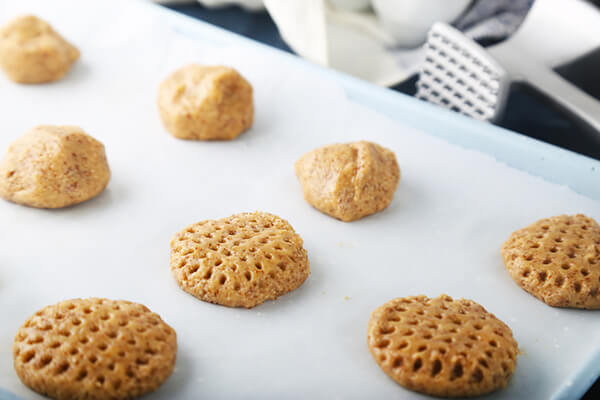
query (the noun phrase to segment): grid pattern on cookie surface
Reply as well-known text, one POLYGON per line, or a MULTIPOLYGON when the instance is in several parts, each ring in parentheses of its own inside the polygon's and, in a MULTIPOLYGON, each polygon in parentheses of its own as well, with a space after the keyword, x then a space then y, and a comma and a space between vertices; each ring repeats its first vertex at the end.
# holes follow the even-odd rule
POLYGON ((68 300, 42 309, 29 318, 18 331, 14 339, 13 352, 15 370, 25 385, 38 392, 57 399, 128 399, 154 390, 164 382, 172 372, 175 363, 177 347, 175 331, 143 305, 124 301, 91 298, 68 300))
POLYGON ((591 218, 579 214, 572 216, 563 215, 541 220, 512 234, 502 247, 501 252, 506 267, 517 284, 536 297, 552 306, 600 309, 600 226, 591 218))
POLYGON ((310 269, 306 252, 302 246, 303 242, 286 220, 270 214, 257 212, 239 214, 218 220, 208 220, 191 225, 174 236, 171 242, 171 269, 179 285, 187 292, 202 300, 233 307, 242 307, 251 308, 267 300, 276 298, 299 287, 309 275, 310 269))
POLYGON ((372 355, 387 375, 406 388, 436 396, 471 396, 484 394, 506 386, 514 371, 518 349, 510 328, 475 302, 463 299, 455 300, 448 296, 444 295, 434 299, 420 296, 393 299, 372 312, 368 333, 368 344, 372 355))

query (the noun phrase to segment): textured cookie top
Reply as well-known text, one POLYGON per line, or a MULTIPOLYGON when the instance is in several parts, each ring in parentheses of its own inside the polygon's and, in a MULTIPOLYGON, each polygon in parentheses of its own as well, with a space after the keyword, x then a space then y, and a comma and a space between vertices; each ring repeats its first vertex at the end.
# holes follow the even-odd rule
POLYGON ((15 19, 0 30, 0 64, 10 79, 20 83, 40 83, 53 81, 62 78, 70 68, 71 64, 79 58, 79 51, 62 37, 46 22, 32 15, 26 15, 15 19))
POLYGON ((239 214, 217 220, 206 220, 189 226, 174 236, 171 242, 171 268, 176 280, 183 290, 202 300, 227 306, 251 308, 268 300, 272 300, 299 287, 309 275, 310 271, 306 250, 302 247, 303 241, 295 232, 288 222, 272 214, 257 212, 239 214))
POLYGON ((435 396, 453 397, 482 395, 506 386, 514 372, 518 348, 510 328, 475 302, 463 299, 455 300, 446 295, 432 299, 422 296, 399 298, 387 302, 372 313, 368 329, 368 345, 372 355, 388 376, 406 388, 435 396))
POLYGON ((170 376, 175 364, 177 347, 175 331, 145 306, 127 301, 92 298, 67 300, 42 309, 29 318, 16 334, 13 347, 14 366, 19 378, 31 389, 55 399, 127 399, 139 396, 156 389, 170 376))
POLYGON ((591 218, 579 214, 574 216, 563 215, 540 220, 529 226, 514 232, 502 246, 501 252, 505 265, 515 282, 528 292, 551 306, 596 309, 600 308, 600 226, 591 218))
POLYGON ((362 141, 353 143, 328 145, 314 150, 302 156, 295 164, 295 172, 302 186, 304 197, 308 203, 324 213, 346 222, 352 221, 385 209, 391 202, 400 178, 400 170, 393 152, 375 143, 362 141))
POLYGON ((79 203, 94 197, 104 189, 111 177, 103 145, 76 126, 38 126, 18 139, 10 145, 4 158, 0 163, 0 197, 17 203, 40 208, 59 208, 79 203))
POLYGON ((205 66, 193 64, 181 68, 171 74, 162 82, 159 88, 158 101, 159 112, 166 129, 177 138, 201 140, 230 140, 235 138, 252 125, 254 112, 252 86, 233 68, 222 66, 205 66))

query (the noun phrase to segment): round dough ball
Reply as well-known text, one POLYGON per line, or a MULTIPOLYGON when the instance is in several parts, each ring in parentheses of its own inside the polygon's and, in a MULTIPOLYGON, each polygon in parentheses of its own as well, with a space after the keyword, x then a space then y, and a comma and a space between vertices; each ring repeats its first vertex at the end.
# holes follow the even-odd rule
POLYGON ((110 177, 110 173, 103 144, 88 135, 76 126, 38 126, 19 138, 9 146, 6 156, 0 163, 0 197, 13 202, 39 208, 61 208, 82 202, 99 194, 106 186, 110 177))
POLYGON ((166 78, 159 87, 158 106, 161 117, 166 129, 174 136, 181 139, 202 140, 230 140, 235 138, 252 126, 254 110, 252 92, 252 87, 237 71, 232 68, 221 66, 204 66, 192 64, 179 69, 166 78))
POLYGON ((69 70, 71 66, 79 57, 80 53, 76 48, 64 39, 46 22, 32 15, 27 15, 15 19, 0 30, 0 65, 10 79, 19 83, 42 83, 55 81, 62 78, 69 70))
POLYGON ((304 197, 309 204, 324 213, 346 222, 350 222, 383 210, 392 202, 393 196, 399 182, 401 174, 395 155, 392 151, 372 142, 360 141, 359 142, 329 145, 318 148, 303 155, 295 164, 295 173, 302 186, 304 197))

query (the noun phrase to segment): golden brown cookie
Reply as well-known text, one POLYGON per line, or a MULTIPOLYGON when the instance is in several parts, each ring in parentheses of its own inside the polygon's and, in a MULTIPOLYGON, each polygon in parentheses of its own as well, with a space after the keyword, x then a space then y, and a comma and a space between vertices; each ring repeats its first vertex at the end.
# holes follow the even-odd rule
POLYGON ((252 86, 233 68, 222 66, 205 66, 193 64, 179 69, 171 74, 160 84, 158 98, 158 108, 165 128, 174 136, 181 139, 204 140, 230 140, 235 138, 252 126, 254 111, 252 86))
POLYGON ((145 306, 127 301, 90 298, 68 300, 42 309, 29 318, 16 334, 13 346, 14 367, 21 381, 32 390, 55 399, 131 399, 155 390, 169 377, 175 365, 177 348, 175 331, 145 306))
POLYGON ((386 374, 399 384, 411 390, 442 397, 462 397, 482 395, 506 387, 514 372, 518 347, 509 327, 474 301, 462 299, 454 300, 446 295, 431 299, 421 295, 394 299, 378 308, 372 313, 368 328, 368 346, 373 357, 386 374))
POLYGON ((37 126, 11 144, 4 158, 0 163, 0 197, 13 202, 40 208, 61 208, 85 201, 99 194, 108 184, 110 173, 103 145, 76 126, 37 126))
POLYGON ((55 81, 61 78, 70 70, 71 66, 79 57, 79 51, 56 32, 52 28, 48 23, 32 15, 26 15, 15 19, 0 30, 0 65, 8 77, 15 82, 32 84, 55 81))
POLYGON ((295 232, 288 222, 272 214, 257 212, 239 214, 217 220, 206 220, 189 226, 175 235, 171 241, 171 254, 170 265, 176 281, 183 290, 202 300, 227 306, 251 308, 262 303, 266 300, 272 300, 299 287, 309 275, 310 269, 306 251, 302 246, 304 241, 295 232))
POLYGON ((303 155, 295 164, 295 172, 302 186, 304 197, 309 204, 327 214, 343 221, 349 222, 380 211, 386 208, 391 202, 400 178, 400 170, 393 152, 375 143, 361 141, 347 144, 335 144, 321 147, 303 155))
POLYGON ((591 218, 579 214, 572 216, 563 215, 540 220, 529 226, 514 232, 501 248, 501 253, 506 267, 515 282, 525 290, 550 306, 593 309, 600 309, 600 226, 591 218))

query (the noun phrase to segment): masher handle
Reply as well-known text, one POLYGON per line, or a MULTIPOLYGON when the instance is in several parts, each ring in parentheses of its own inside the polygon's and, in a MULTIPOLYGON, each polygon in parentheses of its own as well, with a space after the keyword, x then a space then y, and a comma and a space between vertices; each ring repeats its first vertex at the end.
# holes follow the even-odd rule
POLYGON ((527 81, 538 90, 546 95, 571 114, 591 127, 600 135, 600 102, 572 84, 550 69, 541 68, 534 76, 527 77, 527 81))
POLYGON ((543 65, 533 62, 528 61, 523 55, 502 46, 498 46, 490 51, 496 59, 502 60, 502 64, 508 71, 514 81, 524 81, 532 86, 570 114, 595 130, 598 134, 600 140, 600 101, 589 95, 563 78, 551 69, 543 65))

